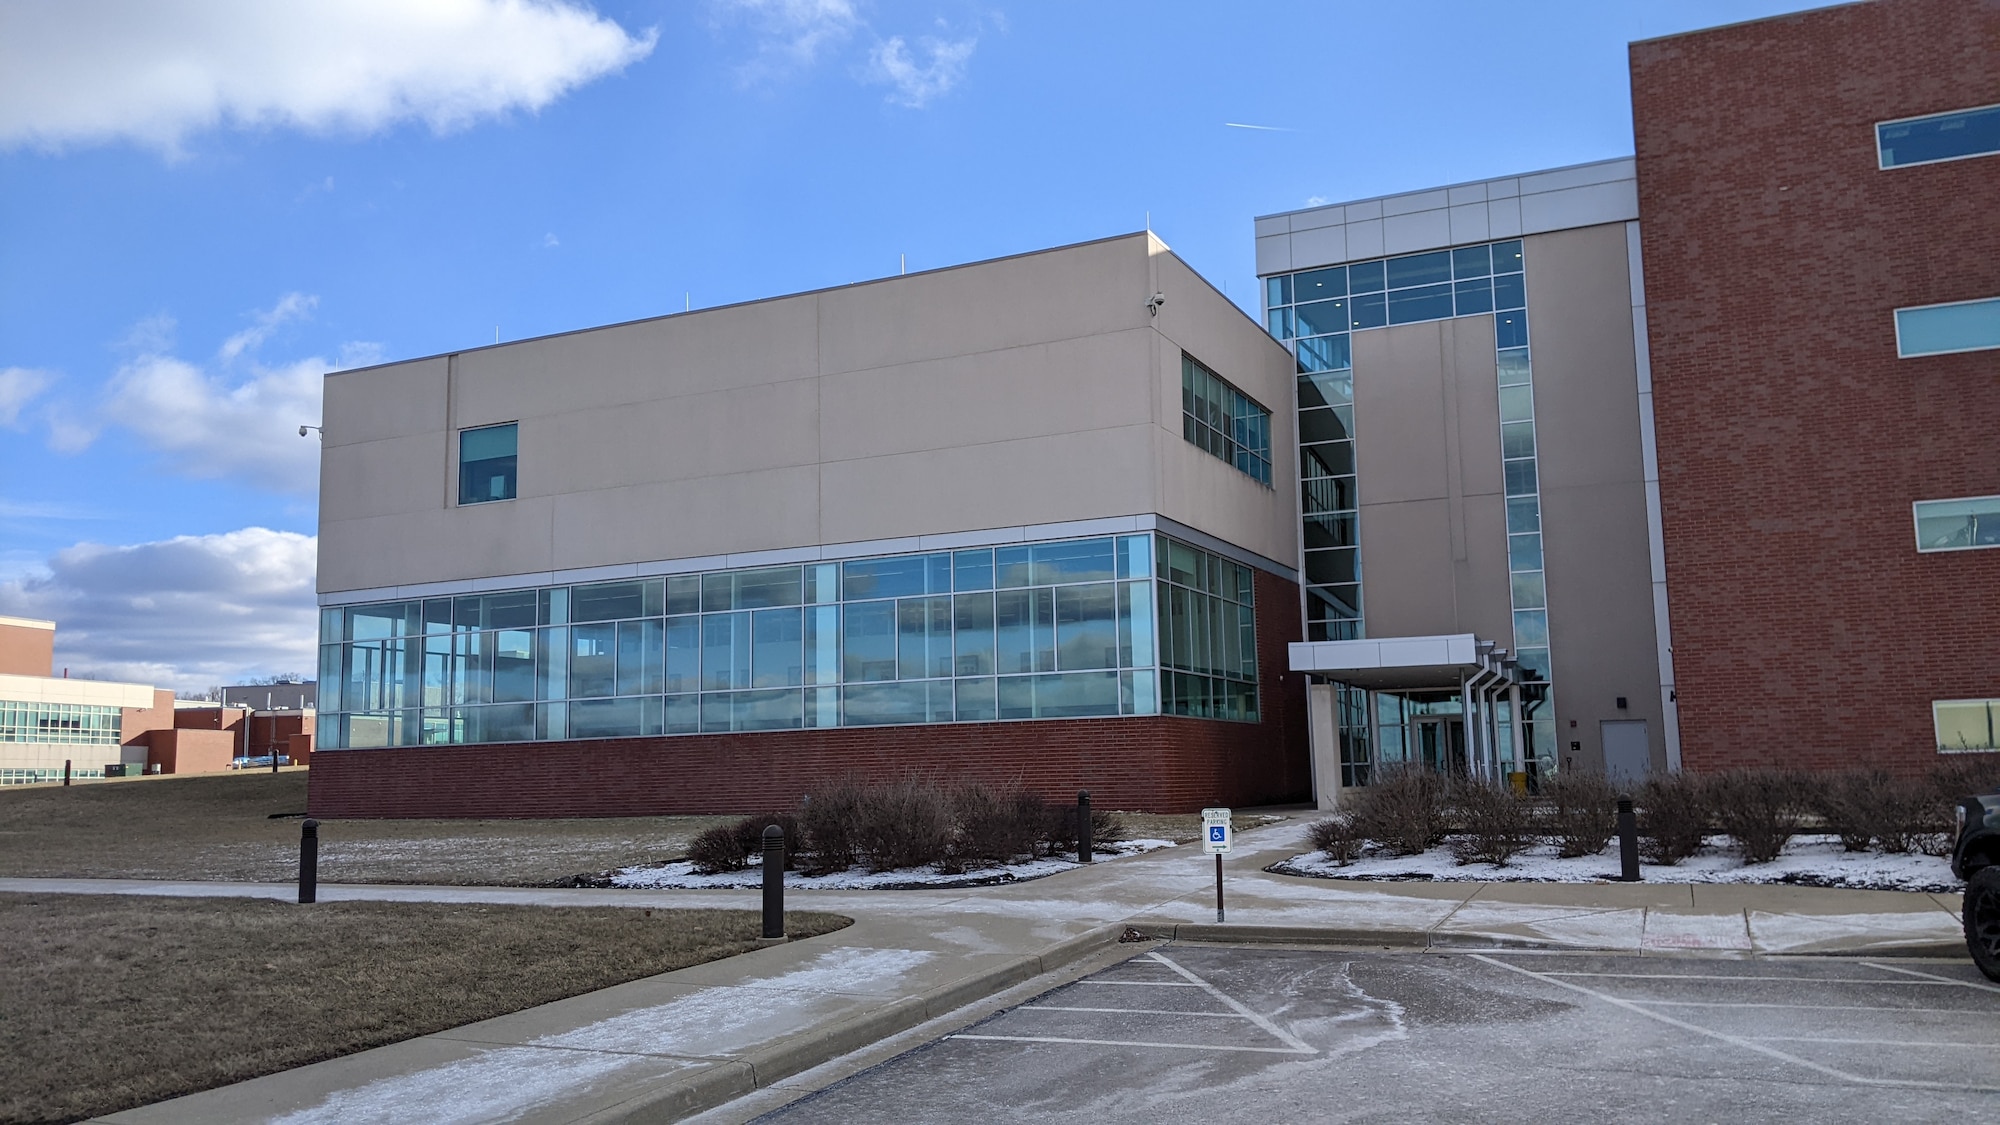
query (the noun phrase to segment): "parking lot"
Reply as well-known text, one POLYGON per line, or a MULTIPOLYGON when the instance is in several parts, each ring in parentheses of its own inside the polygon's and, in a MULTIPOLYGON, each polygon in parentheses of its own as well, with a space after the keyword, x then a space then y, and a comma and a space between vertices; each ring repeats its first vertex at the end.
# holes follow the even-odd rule
POLYGON ((1687 1121, 1939 1121, 2000 1120, 2000 991, 1964 962, 1779 958, 1737 960, 1511 952, 1434 954, 1156 944, 1113 966, 875 1067, 764 1117, 771 1122, 1133 1120, 1533 1121, 1621 1119, 1687 1121))

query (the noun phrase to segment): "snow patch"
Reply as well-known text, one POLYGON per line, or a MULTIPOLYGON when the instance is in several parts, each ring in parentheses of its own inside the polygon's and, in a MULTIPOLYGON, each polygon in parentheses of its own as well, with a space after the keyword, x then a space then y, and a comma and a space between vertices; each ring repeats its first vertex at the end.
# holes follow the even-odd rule
MULTIPOLYGON (((1014 883, 1077 869, 1084 865, 1073 859, 1048 857, 1002 866, 946 874, 930 866, 873 872, 858 868, 814 877, 792 870, 785 874, 786 889, 821 890, 941 889, 985 886, 1014 883)), ((756 888, 762 885, 761 871, 754 866, 741 871, 706 874, 695 871, 693 864, 683 861, 656 866, 629 866, 612 874, 610 881, 613 887, 656 889, 709 889, 756 888)), ((1176 846, 1172 841, 1142 838, 1099 846, 1094 851, 1113 859, 1176 846)))
MULTIPOLYGON (((1846 852, 1835 835, 1802 835, 1793 838, 1774 862, 1745 865, 1727 836, 1711 837, 1702 851, 1674 867, 1641 863, 1643 881, 1664 884, 1783 884, 1816 887, 1924 892, 1956 892, 1962 889, 1945 859, 1926 855, 1846 852)), ((1265 868, 1272 873, 1330 879, 1396 881, 1593 883, 1615 881, 1620 867, 1616 842, 1597 855, 1568 859, 1557 856, 1554 844, 1537 845, 1503 866, 1457 863, 1443 847, 1413 857, 1368 855, 1341 866, 1322 852, 1304 853, 1265 868)))

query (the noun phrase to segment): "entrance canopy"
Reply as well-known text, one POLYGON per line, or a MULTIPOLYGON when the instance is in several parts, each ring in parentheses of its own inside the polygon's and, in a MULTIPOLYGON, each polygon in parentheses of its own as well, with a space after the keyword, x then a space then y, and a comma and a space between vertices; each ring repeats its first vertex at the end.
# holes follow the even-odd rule
POLYGON ((1469 634, 1461 634, 1293 643, 1289 645, 1290 670, 1368 690, 1403 691, 1446 688, 1457 690, 1469 680, 1510 685, 1521 682, 1517 665, 1502 648, 1469 634))

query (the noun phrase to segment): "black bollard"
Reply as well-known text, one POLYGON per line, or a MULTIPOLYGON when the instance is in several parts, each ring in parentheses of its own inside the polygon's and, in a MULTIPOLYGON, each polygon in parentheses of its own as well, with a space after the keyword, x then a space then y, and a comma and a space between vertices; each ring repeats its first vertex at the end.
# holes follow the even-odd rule
POLYGON ((1080 863, 1088 864, 1093 862, 1093 848, 1091 810, 1091 798, 1088 790, 1080 790, 1077 799, 1077 820, 1078 854, 1080 863))
POLYGON ((66 759, 63 774, 63 784, 66 788, 71 785, 72 761, 66 759))
POLYGON ((307 819, 303 822, 300 849, 298 888, 298 902, 302 904, 314 903, 316 899, 318 832, 318 822, 313 819, 307 819))
POLYGON ((771 824, 764 829, 762 840, 763 872, 763 938, 767 940, 784 938, 783 884, 785 856, 783 830, 778 824, 771 824))
POLYGON ((1634 882, 1641 881, 1635 813, 1632 798, 1620 797, 1617 804, 1617 825, 1620 844, 1621 868, 1620 880, 1634 882))

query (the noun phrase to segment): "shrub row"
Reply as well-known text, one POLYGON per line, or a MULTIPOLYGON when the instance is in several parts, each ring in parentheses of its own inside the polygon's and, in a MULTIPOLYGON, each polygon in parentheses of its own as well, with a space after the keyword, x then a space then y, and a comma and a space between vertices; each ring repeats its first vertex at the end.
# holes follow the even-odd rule
MULTIPOLYGON (((1946 760, 1925 777, 1901 777, 1877 770, 1815 775, 1779 770, 1742 770, 1711 774, 1672 774, 1650 777, 1634 794, 1642 856, 1654 864, 1676 864, 1696 853, 1711 833, 1731 836, 1748 864, 1771 862, 1795 834, 1814 829, 1838 836, 1847 849, 1948 854, 1953 841, 1953 807, 1959 796, 2000 785, 2000 760, 1981 758, 1946 760)), ((1354 806, 1310 826, 1313 845, 1340 864, 1353 861, 1370 842, 1396 855, 1415 855, 1446 843, 1457 861, 1502 864, 1542 839, 1551 840, 1562 857, 1599 855, 1615 835, 1618 792, 1600 774, 1563 774, 1544 783, 1540 799, 1521 796, 1499 786, 1445 776, 1418 766, 1378 770, 1374 784, 1354 792, 1354 806)))
MULTIPOLYGON (((874 873, 929 865, 950 873, 1076 850, 1077 816, 1074 806, 1052 805, 1020 785, 996 786, 969 778, 945 784, 931 778, 908 777, 883 783, 842 778, 808 790, 794 814, 763 814, 702 832, 689 846, 688 859, 702 873, 742 870, 761 854, 764 827, 777 823, 785 832, 787 865, 811 875, 829 874, 863 864, 874 873)), ((1092 840, 1109 844, 1122 838, 1125 827, 1115 813, 1092 810, 1092 840)))

